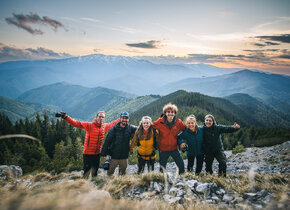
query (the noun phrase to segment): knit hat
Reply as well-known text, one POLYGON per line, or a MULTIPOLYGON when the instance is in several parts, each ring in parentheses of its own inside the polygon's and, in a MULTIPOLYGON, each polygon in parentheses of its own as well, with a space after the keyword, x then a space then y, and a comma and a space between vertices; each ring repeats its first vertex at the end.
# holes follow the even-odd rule
POLYGON ((210 114, 208 114, 205 116, 205 120, 207 118, 211 118, 214 124, 216 124, 216 122, 214 116, 210 114))

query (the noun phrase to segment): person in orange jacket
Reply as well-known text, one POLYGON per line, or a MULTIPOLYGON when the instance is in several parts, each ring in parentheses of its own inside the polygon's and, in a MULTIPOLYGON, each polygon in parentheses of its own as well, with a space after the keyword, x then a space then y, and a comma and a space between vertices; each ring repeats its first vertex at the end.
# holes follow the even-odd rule
POLYGON ((157 145, 156 132, 152 125, 152 121, 151 117, 147 116, 143 116, 141 120, 138 127, 137 131, 136 131, 132 142, 130 146, 130 152, 132 155, 133 151, 133 150, 137 143, 138 149, 138 174, 139 174, 144 171, 145 165, 147 162, 148 171, 153 171, 154 169, 154 165, 156 156, 155 151, 157 149, 157 145))
POLYGON ((92 176, 97 176, 98 171, 100 162, 100 155, 102 147, 104 136, 106 132, 120 121, 120 119, 118 119, 109 123, 105 123, 105 112, 103 111, 99 111, 96 116, 96 118, 92 121, 94 122, 82 122, 75 120, 69 116, 64 112, 60 112, 60 117, 62 117, 65 121, 66 122, 73 126, 77 128, 85 129, 87 131, 86 132, 83 151, 84 177, 88 177, 90 170, 92 171, 92 176))
POLYGON ((163 107, 163 113, 160 118, 153 123, 153 128, 158 129, 159 131, 158 142, 159 154, 160 170, 162 173, 162 168, 166 170, 166 166, 169 156, 171 156, 174 160, 179 169, 179 174, 185 173, 184 172, 184 163, 180 153, 178 150, 177 136, 179 132, 184 130, 187 128, 183 122, 176 116, 178 109, 176 105, 169 103, 163 107))

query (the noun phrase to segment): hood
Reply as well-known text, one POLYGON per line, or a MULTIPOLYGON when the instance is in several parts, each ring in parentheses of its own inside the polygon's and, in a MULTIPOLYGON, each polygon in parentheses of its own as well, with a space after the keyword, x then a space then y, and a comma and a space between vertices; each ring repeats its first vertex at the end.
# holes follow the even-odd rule
MULTIPOLYGON (((208 114, 204 117, 206 118, 210 117, 213 121, 213 125, 209 128, 215 127, 214 126, 217 124, 215 119, 213 115, 209 114, 208 114)), ((207 128, 205 124, 205 123, 204 121, 204 126, 207 128)))

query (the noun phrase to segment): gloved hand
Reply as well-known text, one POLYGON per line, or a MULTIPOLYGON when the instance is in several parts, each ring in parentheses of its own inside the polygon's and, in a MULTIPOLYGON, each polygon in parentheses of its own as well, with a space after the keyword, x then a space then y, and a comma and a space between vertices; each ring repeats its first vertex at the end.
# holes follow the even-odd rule
POLYGON ((67 114, 65 112, 61 111, 55 114, 57 115, 54 116, 58 117, 61 117, 63 119, 67 118, 67 114))
POLYGON ((67 116, 66 112, 62 112, 61 110, 60 115, 62 119, 68 118, 67 117, 67 116))

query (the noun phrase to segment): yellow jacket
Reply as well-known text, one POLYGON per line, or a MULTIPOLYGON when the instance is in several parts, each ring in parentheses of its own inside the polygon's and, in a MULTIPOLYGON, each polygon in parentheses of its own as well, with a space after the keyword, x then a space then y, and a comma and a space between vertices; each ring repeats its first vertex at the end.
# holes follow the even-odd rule
MULTIPOLYGON (((154 151, 157 144, 156 143, 156 138, 154 135, 154 133, 152 129, 152 134, 150 139, 146 140, 146 137, 139 140, 138 153, 138 155, 140 155, 142 159, 147 160, 151 159, 155 159, 156 158, 155 151, 154 151)), ((137 137, 137 131, 134 136, 133 140, 130 146, 130 152, 133 152, 134 147, 136 146, 138 140, 137 137)))

